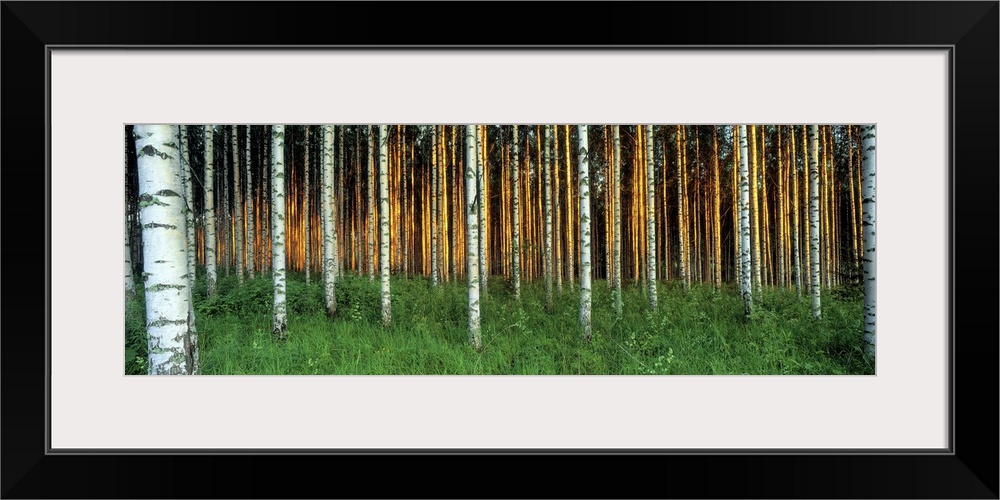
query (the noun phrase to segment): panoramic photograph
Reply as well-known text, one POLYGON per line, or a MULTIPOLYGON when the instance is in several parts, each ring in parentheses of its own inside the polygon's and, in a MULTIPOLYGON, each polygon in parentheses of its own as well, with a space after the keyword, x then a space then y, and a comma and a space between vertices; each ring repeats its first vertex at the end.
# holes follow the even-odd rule
POLYGON ((875 267, 876 126, 872 124, 362 124, 134 124, 125 126, 124 275, 124 374, 138 375, 874 375, 876 354, 875 267))

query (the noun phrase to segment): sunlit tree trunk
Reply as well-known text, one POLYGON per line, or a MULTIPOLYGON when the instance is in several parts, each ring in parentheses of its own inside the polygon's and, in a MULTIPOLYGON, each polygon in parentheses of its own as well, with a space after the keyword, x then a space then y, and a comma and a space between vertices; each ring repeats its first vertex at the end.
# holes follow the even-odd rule
POLYGON ((271 184, 272 196, 271 217, 272 257, 272 270, 274 289, 272 332, 281 340, 285 340, 286 324, 286 242, 285 149, 284 139, 285 125, 273 125, 271 136, 272 149, 271 160, 271 184))
POLYGON ((714 283, 717 290, 721 288, 722 282, 722 263, 721 240, 721 193, 720 172, 718 146, 718 127, 713 125, 713 189, 714 193, 713 214, 713 224, 714 246, 713 251, 714 273, 714 283))
POLYGON ((809 202, 810 210, 809 216, 811 273, 812 311, 813 317, 818 319, 821 315, 820 288, 820 230, 819 197, 818 126, 809 124, 808 129, 810 147, 809 162, 810 196, 809 202))
MULTIPOLYGON (((560 192, 560 161, 558 134, 558 126, 552 126, 552 159, 553 169, 551 180, 553 183, 552 199, 553 209, 553 258, 554 262, 553 267, 554 278, 556 282, 556 289, 561 295, 562 289, 562 276, 563 272, 561 254, 562 241, 560 228, 561 224, 560 219, 560 203, 561 199, 560 192)), ((566 141, 570 140, 567 134, 566 141)))
POLYGON ((520 188, 519 177, 519 149, 518 126, 514 124, 513 128, 511 174, 512 179, 513 231, 512 246, 513 278, 514 296, 515 300, 520 300, 520 215, 519 192, 520 188))
POLYGON ((621 278, 622 269, 621 252, 621 241, 622 237, 621 222, 621 150, 620 129, 619 125, 613 125, 614 145, 613 153, 614 183, 614 219, 613 223, 614 239, 613 260, 614 258, 613 287, 616 314, 619 319, 622 314, 622 301, 621 278))
POLYGON ((488 229, 486 225, 486 213, 488 209, 488 200, 486 199, 485 176, 486 178, 482 136, 480 131, 481 125, 477 125, 475 140, 476 151, 477 191, 478 226, 480 230, 478 237, 478 248, 479 270, 480 285, 484 293, 487 288, 488 274, 486 248, 487 233, 488 229))
POLYGON ((214 195, 214 171, 213 167, 214 151, 214 131, 212 125, 204 125, 205 134, 204 143, 205 152, 204 156, 205 170, 204 181, 205 239, 206 286, 208 296, 216 295, 217 288, 216 241, 214 195))
POLYGON ((480 201, 477 195, 476 140, 476 125, 466 125, 465 133, 466 147, 466 171, 465 175, 466 185, 466 193, 467 258, 469 333, 469 342, 478 352, 482 347, 480 324, 479 277, 479 232, 478 205, 480 201))
POLYGON ((751 264, 753 287, 754 292, 759 292, 762 285, 760 248, 761 244, 760 225, 760 217, 758 193, 758 163, 756 131, 756 126, 750 125, 749 130, 749 136, 750 186, 751 237, 751 264))
POLYGON ((678 125, 675 135, 676 157, 677 166, 676 170, 677 176, 678 223, 679 251, 679 265, 680 277, 685 289, 687 289, 689 284, 688 268, 686 264, 687 260, 686 221, 685 205, 684 172, 685 167, 682 155, 682 151, 686 146, 682 141, 682 126, 678 125))
POLYGON ((580 286, 581 290, 581 303, 580 320, 582 325, 584 341, 591 341, 591 275, 592 271, 591 254, 590 194, 589 177, 589 156, 587 126, 580 124, 577 128, 578 134, 579 166, 579 187, 580 197, 579 210, 580 232, 581 276, 580 286))
POLYGON ((167 125, 136 125, 133 130, 135 136, 139 183, 139 201, 142 229, 147 333, 148 337, 148 374, 194 374, 192 333, 193 324, 191 287, 187 272, 186 228, 184 191, 176 126, 167 125))
POLYGON ((654 311, 657 309, 656 270, 656 245, 655 198, 655 180, 653 164, 653 129, 652 125, 645 125, 645 153, 647 209, 647 254, 648 270, 647 274, 649 302, 650 309, 654 311))
POLYGON ((744 124, 739 126, 740 160, 739 187, 740 191, 739 215, 740 223, 740 287, 744 305, 745 316, 749 318, 752 311, 751 263, 750 210, 750 184, 748 160, 749 155, 748 146, 747 128, 744 124))
POLYGON ((874 359, 876 348, 876 200, 876 179, 875 175, 876 165, 876 125, 867 125, 862 127, 862 145, 861 149, 862 161, 862 223, 864 254, 863 253, 865 309, 865 328, 863 338, 865 345, 865 353, 870 358, 874 359))
POLYGON ((324 192, 322 200, 323 239, 324 245, 323 257, 324 263, 324 275, 326 310, 328 317, 333 317, 337 311, 335 279, 337 254, 337 242, 335 237, 336 215, 334 211, 335 202, 333 184, 335 175, 334 154, 334 125, 324 125, 323 152, 324 160, 322 182, 324 192))
POLYGON ((778 271, 776 283, 780 286, 784 287, 786 272, 784 246, 785 237, 784 230, 784 223, 786 216, 784 201, 784 194, 785 190, 784 181, 784 162, 782 146, 782 126, 776 126, 777 146, 777 188, 775 208, 776 212, 775 224, 777 235, 775 250, 778 262, 778 271))
POLYGON ((551 163, 552 126, 545 126, 544 131, 545 135, 544 140, 544 171, 543 175, 544 183, 545 211, 544 215, 545 219, 545 244, 543 268, 544 270, 546 291, 545 299, 546 309, 550 311, 553 305, 553 277, 552 254, 553 239, 552 226, 552 186, 551 163))
POLYGON ((379 169, 380 207, 380 229, 381 233, 380 242, 381 298, 382 321, 384 326, 389 327, 392 321, 391 312, 390 273, 389 250, 390 245, 389 210, 388 147, 388 127, 384 125, 379 125, 379 141, 380 147, 379 151, 380 165, 379 169))

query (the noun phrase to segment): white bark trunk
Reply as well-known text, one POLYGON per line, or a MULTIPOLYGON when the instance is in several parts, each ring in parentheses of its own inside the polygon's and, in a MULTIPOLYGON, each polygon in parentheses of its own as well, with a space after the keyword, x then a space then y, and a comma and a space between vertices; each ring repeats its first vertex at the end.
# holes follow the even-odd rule
POLYGON ((375 224, 374 179, 374 157, 375 153, 374 132, 374 126, 368 125, 368 152, 367 156, 368 160, 367 181, 368 217, 367 231, 368 251, 368 274, 370 280, 374 280, 374 272, 375 255, 374 251, 375 241, 375 235, 374 228, 375 224))
POLYGON ((199 352, 197 348, 197 333, 193 297, 193 291, 196 280, 196 249, 193 188, 193 181, 190 163, 190 155, 187 137, 187 125, 180 125, 178 129, 178 140, 181 145, 180 156, 182 181, 184 188, 184 205, 186 232, 186 255, 188 267, 186 277, 188 281, 189 303, 189 373, 194 374, 199 374, 199 352))
POLYGON ((876 201, 876 125, 867 125, 862 128, 862 210, 863 252, 865 311, 865 326, 863 338, 865 345, 865 353, 869 358, 874 359, 876 351, 876 201))
POLYGON ((586 125, 578 125, 578 131, 580 204, 579 209, 580 234, 581 296, 581 302, 580 319, 583 331, 583 337, 584 341, 590 341, 592 335, 591 328, 591 278, 592 270, 591 255, 590 200, 589 173, 588 130, 586 125))
POLYGON ((140 217, 142 226, 146 313, 148 340, 148 371, 149 375, 168 374, 190 374, 194 371, 191 344, 191 328, 193 324, 190 283, 187 277, 186 225, 184 191, 176 126, 167 125, 136 125, 134 129, 138 168, 140 217))
POLYGON ((679 265, 680 277, 685 290, 687 290, 689 285, 688 269, 686 264, 688 255, 685 227, 686 229, 686 202, 684 186, 684 171, 686 167, 683 160, 683 148, 686 148, 686 142, 682 140, 682 131, 679 125, 675 133, 677 173, 678 226, 679 250, 679 265))
POLYGON ((310 273, 311 267, 311 242, 310 219, 310 127, 305 125, 304 177, 304 207, 303 205, 305 258, 304 262, 305 274, 305 283, 309 286, 311 279, 310 273))
POLYGON ((466 194, 467 256, 469 328, 469 342, 478 352, 482 347, 480 327, 479 272, 478 262, 479 236, 478 207, 479 201, 476 191, 477 170, 476 165, 476 125, 466 125, 465 135, 466 143, 466 171, 465 175, 466 183, 466 194))
POLYGON ((381 125, 379 129, 380 159, 379 178, 380 188, 380 226, 381 230, 380 247, 381 293, 381 305, 383 325, 387 327, 391 325, 391 303, 389 253, 390 242, 389 213, 388 142, 388 129, 387 125, 381 125))
POLYGON ((179 126, 180 138, 180 160, 181 164, 184 188, 184 197, 185 205, 184 210, 187 230, 186 231, 186 248, 188 268, 188 275, 189 281, 193 284, 196 278, 196 251, 193 186, 193 181, 190 162, 190 152, 188 143, 187 128, 186 124, 179 126))
POLYGON ((809 213, 811 276, 812 308, 812 316, 817 319, 821 317, 820 280, 820 261, 819 192, 818 151, 818 125, 808 125, 810 148, 808 163, 809 167, 810 191, 810 215, 809 213))
POLYGON ((645 125, 645 165, 647 173, 646 185, 647 197, 647 251, 648 269, 647 276, 648 284, 649 306, 652 311, 657 310, 656 269, 656 233, 655 210, 655 175, 653 165, 653 129, 652 125, 645 125))
POLYGON ((513 276, 514 296, 515 300, 520 300, 520 214, 519 193, 520 189, 519 180, 519 163, 518 126, 514 124, 513 129, 511 174, 512 179, 513 229, 512 254, 513 266, 513 276))
POLYGON ((239 162, 240 150, 238 140, 238 127, 234 125, 232 129, 232 145, 233 169, 234 173, 233 180, 233 194, 235 218, 235 243, 234 247, 238 284, 242 285, 244 280, 244 241, 243 222, 242 199, 240 188, 241 184, 240 179, 241 171, 239 162))
POLYGON ((439 274, 438 260, 439 256, 438 245, 438 205, 440 193, 440 188, 438 168, 438 152, 437 125, 431 126, 431 154, 432 166, 431 179, 432 177, 431 214, 430 220, 431 228, 431 274, 432 286, 438 286, 439 274))
POLYGON ((323 257, 324 263, 324 274, 325 294, 327 317, 333 317, 336 313, 336 292, 335 288, 336 258, 336 242, 334 234, 336 219, 333 209, 335 205, 333 183, 335 174, 334 157, 334 125, 324 125, 323 154, 324 159, 322 184, 324 192, 322 202, 323 239, 324 245, 323 257))
POLYGON ((246 193, 245 204, 247 216, 247 269, 250 279, 254 278, 256 269, 256 236, 254 204, 254 192, 252 172, 252 158, 251 154, 252 126, 247 124, 246 129, 246 145, 245 152, 246 174, 246 193))
POLYGON ((739 179, 740 193, 739 209, 740 239, 740 288, 744 304, 745 316, 749 319, 752 309, 751 266, 750 235, 750 186, 748 156, 748 144, 747 129, 745 125, 739 125, 740 163, 739 179))
MULTIPOLYGON (((336 129, 337 135, 337 160, 334 166, 331 187, 336 180, 337 187, 332 189, 335 193, 332 198, 331 207, 331 218, 333 245, 332 253, 334 262, 333 275, 334 284, 343 274, 343 260, 340 248, 341 244, 340 235, 343 220, 342 203, 344 199, 344 174, 346 170, 344 159, 345 143, 344 137, 346 125, 336 129)), ((348 252, 345 247, 344 256, 348 252)))
POLYGON ((272 239, 272 262, 274 290, 272 333, 278 335, 279 339, 284 340, 285 336, 287 316, 286 307, 286 223, 285 216, 286 212, 284 146, 284 139, 285 129, 284 125, 275 125, 272 129, 272 157, 271 161, 272 201, 271 213, 272 217, 271 231, 272 239))
POLYGON ((216 294, 217 288, 216 236, 215 223, 214 190, 214 170, 213 166, 214 154, 214 127, 206 124, 204 128, 205 134, 205 159, 204 191, 205 219, 205 236, 204 240, 205 250, 207 296, 212 296, 216 294))

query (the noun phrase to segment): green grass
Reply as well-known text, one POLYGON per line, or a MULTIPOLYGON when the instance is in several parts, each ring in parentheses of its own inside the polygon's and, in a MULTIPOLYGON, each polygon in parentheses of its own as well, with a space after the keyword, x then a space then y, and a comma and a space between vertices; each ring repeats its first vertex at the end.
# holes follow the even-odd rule
MULTIPOLYGON (((302 274, 290 274, 288 284, 288 340, 281 342, 271 336, 272 285, 269 275, 248 280, 237 288, 234 276, 220 278, 218 295, 206 299, 204 279, 198 279, 194 292, 202 374, 257 374, 477 374, 493 375, 584 374, 873 374, 873 367, 861 353, 863 301, 855 289, 824 291, 822 320, 811 319, 809 298, 797 299, 794 290, 766 290, 756 301, 753 319, 745 321, 742 306, 734 287, 716 291, 710 286, 694 286, 686 293, 676 281, 659 283, 659 310, 650 313, 643 286, 629 283, 623 289, 623 317, 616 321, 611 294, 606 281, 595 282, 593 289, 593 340, 584 344, 579 323, 579 288, 564 284, 564 293, 556 295, 551 313, 544 309, 544 282, 522 283, 522 301, 514 301, 510 284, 500 277, 490 277, 488 293, 481 298, 483 351, 477 353, 468 343, 466 287, 461 281, 433 287, 427 277, 393 278, 392 327, 381 327, 379 281, 353 275, 342 276, 337 285, 338 313, 332 320, 325 317, 322 278, 306 286, 302 274)), ((145 374, 144 305, 140 294, 126 305, 126 373, 145 374)))

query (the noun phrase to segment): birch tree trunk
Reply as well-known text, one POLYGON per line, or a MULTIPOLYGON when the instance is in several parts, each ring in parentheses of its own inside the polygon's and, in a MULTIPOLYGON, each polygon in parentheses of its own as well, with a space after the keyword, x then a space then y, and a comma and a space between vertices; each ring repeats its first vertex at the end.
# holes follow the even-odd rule
POLYGON ((278 336, 279 340, 285 340, 286 324, 286 242, 285 150, 284 143, 285 125, 276 125, 272 127, 271 140, 272 145, 271 174, 272 203, 271 211, 272 263, 274 291, 272 333, 278 336))
POLYGON ((809 214, 811 275, 812 309, 812 316, 817 319, 821 318, 820 279, 820 232, 819 201, 818 140, 818 125, 808 125, 808 131, 810 146, 809 162, 808 160, 810 185, 809 214))
MULTIPOLYGON (((566 176, 565 180, 566 192, 566 220, 569 221, 573 219, 574 211, 572 200, 572 183, 571 178, 572 168, 571 163, 570 126, 565 124, 564 129, 566 138, 564 151, 565 155, 565 166, 566 176)), ((576 270, 575 263, 577 251, 578 250, 575 244, 572 224, 567 223, 566 232, 566 261, 569 284, 574 285, 576 278, 576 270)))
POLYGON ((545 247, 543 267, 544 268, 546 292, 545 299, 545 303, 547 311, 551 312, 553 305, 553 290, 552 239, 553 235, 552 230, 552 209, 551 154, 551 140, 552 126, 545 126, 544 151, 544 173, 545 219, 545 247))
POLYGON ((863 338, 865 345, 865 353, 870 359, 874 359, 876 350, 876 199, 876 159, 875 155, 876 147, 876 128, 874 124, 864 126, 862 135, 862 206, 863 255, 864 277, 865 312, 865 328, 863 338))
POLYGON ((186 245, 187 273, 185 277, 188 281, 189 329, 188 368, 190 374, 199 374, 199 352, 197 348, 197 332, 193 296, 193 290, 196 279, 196 244, 194 210, 193 181, 190 160, 186 125, 180 125, 178 129, 178 140, 181 145, 180 152, 181 172, 184 189, 184 207, 186 231, 186 245))
POLYGON ((588 138, 586 125, 578 125, 578 131, 580 203, 579 208, 580 220, 581 299, 580 319, 583 331, 583 340, 589 342, 592 336, 591 327, 591 276, 592 272, 591 253, 591 244, 589 166, 588 138))
POLYGON ((513 130, 511 174, 512 180, 513 229, 512 248, 513 280, 514 296, 515 300, 520 300, 520 214, 519 193, 520 189, 519 176, 519 151, 518 126, 514 124, 513 130))
POLYGON ((686 291, 689 286, 689 280, 687 262, 686 220, 684 178, 684 172, 685 166, 682 157, 682 148, 686 148, 686 144, 681 140, 681 126, 677 126, 675 134, 677 187, 678 213, 679 260, 679 264, 680 278, 686 291))
POLYGON ((239 285, 242 285, 244 281, 244 242, 242 200, 240 188, 241 185, 240 178, 241 171, 239 161, 240 150, 238 142, 238 128, 234 125, 232 129, 232 147, 233 169, 234 174, 233 179, 234 184, 233 191, 233 195, 235 218, 235 241, 234 250, 236 262, 237 280, 239 285))
POLYGON ((182 171, 184 188, 184 199, 185 205, 184 209, 186 225, 186 238, 187 242, 186 246, 188 269, 188 279, 193 284, 196 280, 196 244, 194 210, 193 184, 193 180, 190 162, 190 153, 186 125, 179 126, 180 134, 180 159, 182 171))
POLYGON ((346 244, 343 256, 340 250, 341 241, 340 230, 343 220, 344 180, 346 172, 345 160, 345 142, 344 138, 346 125, 336 128, 337 159, 332 172, 331 189, 334 193, 331 196, 331 230, 333 242, 332 250, 333 266, 332 274, 334 283, 343 275, 343 260, 347 253, 346 244), (334 182, 338 183, 337 188, 333 187, 334 182))
POLYGON ((125 293, 126 291, 125 299, 126 303, 130 299, 134 297, 136 292, 132 268, 131 250, 128 215, 126 211, 124 222, 125 234, 125 293))
POLYGON ((389 245, 389 189, 388 166, 388 144, 389 134, 387 125, 379 125, 379 141, 380 147, 379 151, 380 165, 379 169, 380 209, 380 229, 381 233, 380 244, 381 297, 382 320, 385 327, 389 327, 392 321, 391 312, 389 245))
POLYGON ((649 294, 649 306, 652 311, 656 311, 657 307, 656 280, 656 255, 655 188, 655 175, 653 165, 653 129, 652 125, 645 125, 645 153, 647 205, 647 252, 648 270, 647 275, 649 294))
POLYGON ((476 187, 477 180, 476 155, 476 125, 466 125, 465 135, 466 145, 466 191, 466 211, 468 215, 466 221, 468 235, 467 240, 468 307, 469 315, 469 342, 478 352, 482 346, 480 326, 479 277, 479 241, 478 197, 476 187))
POLYGON ((333 183, 335 175, 334 156, 334 125, 324 125, 323 152, 324 160, 322 182, 324 192, 322 200, 323 241, 324 245, 323 257, 324 265, 324 276, 326 307, 327 316, 331 318, 335 316, 337 308, 335 283, 336 263, 336 247, 337 243, 334 233, 336 222, 335 206, 333 183))
POLYGON ((256 238, 254 194, 252 171, 252 157, 251 153, 252 131, 252 125, 246 125, 246 146, 245 150, 246 174, 246 193, 245 204, 247 215, 247 267, 248 275, 252 280, 255 276, 256 264, 256 238))
POLYGON ((205 223, 205 252, 207 296, 212 296, 216 294, 217 290, 216 234, 215 225, 214 190, 214 171, 213 167, 214 153, 214 130, 212 125, 204 125, 205 136, 204 140, 205 146, 204 160, 205 164, 204 187, 205 223))
POLYGON ((304 204, 302 213, 304 218, 304 248, 305 258, 304 264, 305 272, 305 282, 308 287, 310 283, 311 253, 310 209, 310 128, 307 124, 305 127, 305 149, 303 161, 304 165, 304 204))
POLYGON ((133 130, 135 138, 138 169, 140 218, 142 226, 144 281, 145 279, 146 322, 148 337, 148 374, 194 374, 192 331, 193 323, 190 282, 187 275, 186 225, 184 191, 176 126, 166 125, 136 125, 133 130))
POLYGON ((431 224, 431 276, 432 286, 437 287, 439 278, 438 274, 439 270, 438 260, 440 254, 438 250, 438 233, 439 229, 438 224, 438 207, 440 192, 439 172, 438 161, 438 138, 436 125, 431 125, 431 144, 432 148, 431 161, 431 173, 432 185, 430 226, 431 224))
POLYGON ((740 288, 744 304, 745 316, 750 319, 752 308, 751 270, 750 233, 750 185, 748 159, 748 143, 747 130, 745 125, 739 125, 740 159, 740 171, 739 176, 740 196, 739 211, 740 233, 740 288))
POLYGON ((621 226, 621 152, 620 125, 613 125, 613 142, 614 194, 613 251, 614 268, 613 273, 613 289, 616 315, 620 320, 622 313, 622 301, 621 278, 622 269, 621 248, 622 231, 621 226))

